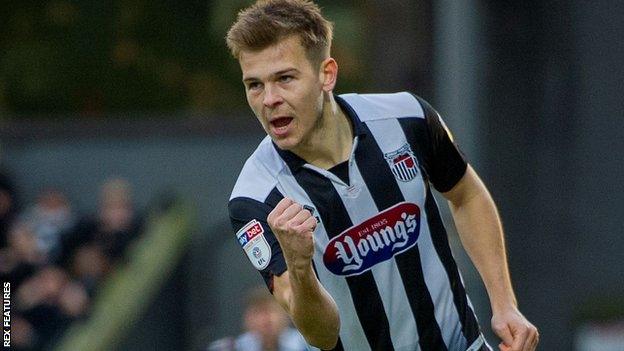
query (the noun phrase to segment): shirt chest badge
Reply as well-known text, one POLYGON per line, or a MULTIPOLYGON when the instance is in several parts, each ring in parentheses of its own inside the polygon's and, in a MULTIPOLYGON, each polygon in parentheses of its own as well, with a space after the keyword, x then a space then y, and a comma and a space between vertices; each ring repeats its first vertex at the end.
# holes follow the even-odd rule
POLYGON ((323 257, 323 262, 326 268, 335 275, 346 276, 359 275, 369 270, 377 264, 391 259, 396 255, 409 249, 416 244, 420 234, 420 226, 421 214, 420 209, 415 203, 402 202, 373 216, 361 223, 351 227, 330 240, 324 250, 323 257))
POLYGON ((418 166, 414 155, 408 142, 397 150, 383 154, 390 167, 392 172, 397 179, 403 182, 408 182, 415 178, 418 172, 418 166))

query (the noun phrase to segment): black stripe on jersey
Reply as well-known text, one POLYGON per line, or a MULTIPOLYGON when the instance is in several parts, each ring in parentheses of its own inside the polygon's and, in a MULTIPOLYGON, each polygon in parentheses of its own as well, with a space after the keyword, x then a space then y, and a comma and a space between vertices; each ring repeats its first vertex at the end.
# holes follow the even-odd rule
POLYGON ((462 283, 456 263, 450 250, 447 234, 445 229, 432 193, 429 187, 427 189, 427 197, 425 206, 428 217, 428 222, 432 238, 433 244, 438 254, 449 277, 455 305, 458 311, 460 321, 462 325, 462 331, 469 345, 473 343, 478 338, 480 334, 479 326, 475 315, 472 309, 468 303, 466 291, 462 283))
POLYGON ((275 208, 280 201, 284 198, 283 194, 276 188, 278 187, 274 187, 267 197, 264 202, 272 208, 275 208))
MULTIPOLYGON (((357 276, 346 277, 346 281, 353 299, 355 309, 371 349, 381 351, 394 350, 391 339, 389 324, 383 304, 372 273, 369 271, 357 276)), ((348 213, 339 195, 336 191, 330 180, 307 168, 300 168, 294 172, 295 179, 306 192, 314 204, 320 216, 330 239, 338 235, 353 225, 348 213)))
MULTIPOLYGON (((449 277, 455 305, 457 309, 462 327, 462 332, 470 345, 479 336, 479 327, 474 314, 467 302, 466 292, 460 278, 456 264, 450 250, 446 230, 445 230, 437 207, 429 186, 427 186, 427 196, 425 205, 428 216, 428 222, 433 244, 449 277)), ((427 162, 431 162, 426 155, 430 150, 423 149, 421 141, 427 141, 429 136, 425 119, 406 118, 398 120, 401 126, 410 143, 411 148, 422 165, 421 170, 424 176, 428 178, 427 162)))
MULTIPOLYGON (((345 351, 344 347, 340 338, 338 338, 337 345, 330 351, 345 351)), ((490 349, 489 351, 491 351, 490 349)))
MULTIPOLYGON (((418 245, 394 257, 396 261, 407 295, 409 303, 416 321, 419 337, 419 343, 423 351, 434 351, 447 350, 438 324, 435 318, 433 301, 427 288, 422 270, 418 245)), ((361 139, 355 154, 358 167, 379 211, 383 210, 405 200, 397 183, 385 160, 383 153, 369 130, 370 137, 361 139)))
POLYGON ((429 163, 430 161, 428 157, 431 153, 431 149, 427 147, 429 144, 429 136, 426 129, 426 121, 421 118, 400 118, 398 121, 409 143, 412 150, 418 161, 419 169, 425 180, 429 182, 429 163))
POLYGON ((419 137, 424 137, 424 139, 410 139, 413 140, 427 140, 425 145, 429 148, 422 154, 423 158, 423 165, 427 169, 430 181, 438 191, 443 192, 449 191, 463 176, 466 170, 467 163, 463 154, 451 139, 446 129, 438 112, 424 100, 416 95, 412 94, 417 100, 421 106, 425 115, 425 119, 401 119, 400 123, 406 135, 411 135, 408 125, 421 124, 425 127, 417 133, 419 137))

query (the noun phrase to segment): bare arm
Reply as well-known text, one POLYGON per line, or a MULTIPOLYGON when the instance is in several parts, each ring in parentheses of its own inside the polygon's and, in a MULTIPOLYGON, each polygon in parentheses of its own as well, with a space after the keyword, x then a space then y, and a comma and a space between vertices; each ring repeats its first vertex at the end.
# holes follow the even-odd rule
POLYGON ((311 267, 308 273, 300 272, 298 279, 287 271, 283 275, 274 278, 274 294, 280 304, 287 310, 295 325, 305 338, 308 343, 322 349, 332 349, 337 343, 340 322, 336 305, 332 298, 318 282, 311 267))
POLYGON ((276 299, 289 314, 295 325, 309 344, 324 349, 331 349, 336 346, 340 325, 340 321, 336 304, 330 295, 322 286, 315 275, 311 262, 314 251, 313 231, 316 226, 316 219, 300 205, 285 197, 269 215, 268 222, 276 236, 282 249, 288 270, 280 276, 273 277, 273 293, 276 299))
POLYGON ((487 189, 470 165, 464 176, 451 190, 443 194, 449 201, 449 205, 462 243, 472 261, 482 277, 489 296, 493 314, 492 321, 492 328, 503 341, 499 346, 501 350, 512 350, 516 351, 535 350, 539 337, 537 330, 518 310, 516 298, 514 294, 509 273, 502 227, 496 207, 487 189))

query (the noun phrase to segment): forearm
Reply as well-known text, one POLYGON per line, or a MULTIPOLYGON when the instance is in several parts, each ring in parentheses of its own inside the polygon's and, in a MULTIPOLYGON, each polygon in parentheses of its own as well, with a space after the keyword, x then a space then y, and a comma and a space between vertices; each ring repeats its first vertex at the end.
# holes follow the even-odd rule
POLYGON ((276 236, 282 249, 287 268, 286 272, 280 276, 274 277, 274 294, 277 299, 288 312, 296 326, 309 344, 324 349, 331 349, 336 345, 340 326, 338 311, 336 304, 318 280, 312 266, 312 260, 314 253, 314 232, 317 222, 310 212, 297 203, 286 197, 280 201, 267 218, 269 224, 276 236))
POLYGON ((340 321, 336 304, 330 295, 322 286, 317 279, 310 264, 308 268, 296 269, 291 268, 284 274, 288 274, 289 289, 284 289, 288 294, 284 297, 287 309, 295 325, 309 344, 324 349, 332 349, 336 344, 340 327, 340 321))
POLYGON ((478 178, 474 179, 476 191, 472 193, 458 204, 449 203, 461 241, 472 261, 482 277, 488 293, 493 311, 504 309, 517 304, 510 279, 502 227, 496 207, 488 191, 478 178))
POLYGON ((482 277, 489 296, 492 309, 492 330, 503 340, 499 346, 500 350, 535 350, 539 337, 538 331, 520 312, 517 307, 517 302, 512 288, 507 261, 502 225, 495 205, 487 189, 469 164, 466 172, 460 181, 450 190, 443 194, 448 200, 462 244, 482 277))

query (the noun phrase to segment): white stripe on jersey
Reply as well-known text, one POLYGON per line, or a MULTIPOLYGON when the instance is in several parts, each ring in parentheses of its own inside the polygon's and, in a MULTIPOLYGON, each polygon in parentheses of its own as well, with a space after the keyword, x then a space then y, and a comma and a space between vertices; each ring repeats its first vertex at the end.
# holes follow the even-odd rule
POLYGON ((366 122, 371 119, 387 118, 418 117, 424 118, 424 111, 418 101, 409 92, 403 92, 392 94, 346 94, 340 95, 356 111, 361 110, 367 111, 366 114, 359 113, 358 116, 362 122, 366 122))
POLYGON ((254 152, 245 163, 231 194, 230 199, 241 196, 250 198, 263 203, 273 189, 277 182, 276 177, 282 168, 288 168, 284 162, 275 151, 270 138, 267 136, 261 142, 254 152), (254 179, 254 181, 243 181, 249 178, 254 179))
MULTIPOLYGON (((425 281, 434 303, 435 309, 434 313, 446 345, 461 345, 461 350, 466 348, 467 342, 462 332, 459 317, 446 271, 433 245, 427 219, 427 214, 423 207, 422 212, 420 235, 417 242, 421 255, 421 263, 425 281)), ((404 136, 403 130, 396 119, 386 119, 366 122, 369 129, 374 136, 383 153, 387 153, 397 150, 407 143, 407 137, 397 138, 397 136, 404 136)), ((408 182, 396 181, 405 200, 420 205, 424 204, 425 192, 425 186, 421 175, 408 182)))
MULTIPOLYGON (((371 270, 385 309, 389 323, 392 342, 395 350, 409 349, 420 350, 418 343, 419 338, 415 319, 412 312, 409 308, 409 303, 395 259, 392 259, 376 264, 371 270)), ((354 165, 349 167, 349 179, 352 187, 361 187, 359 195, 354 197, 345 194, 347 186, 333 181, 334 188, 341 196, 344 205, 353 223, 361 223, 379 213, 382 209, 378 209, 359 171, 358 167, 354 165)))
MULTIPOLYGON (((329 242, 328 235, 321 220, 314 233, 315 249, 313 260, 316 268, 319 280, 334 299, 339 308, 339 313, 341 322, 340 335, 343 345, 347 345, 349 349, 366 351, 371 349, 368 343, 354 306, 349 288, 345 279, 336 277, 326 269, 323 260, 323 255, 325 248, 329 242)), ((315 206, 305 191, 301 188, 288 167, 285 167, 278 177, 279 182, 278 189, 284 194, 301 205, 315 206)))

